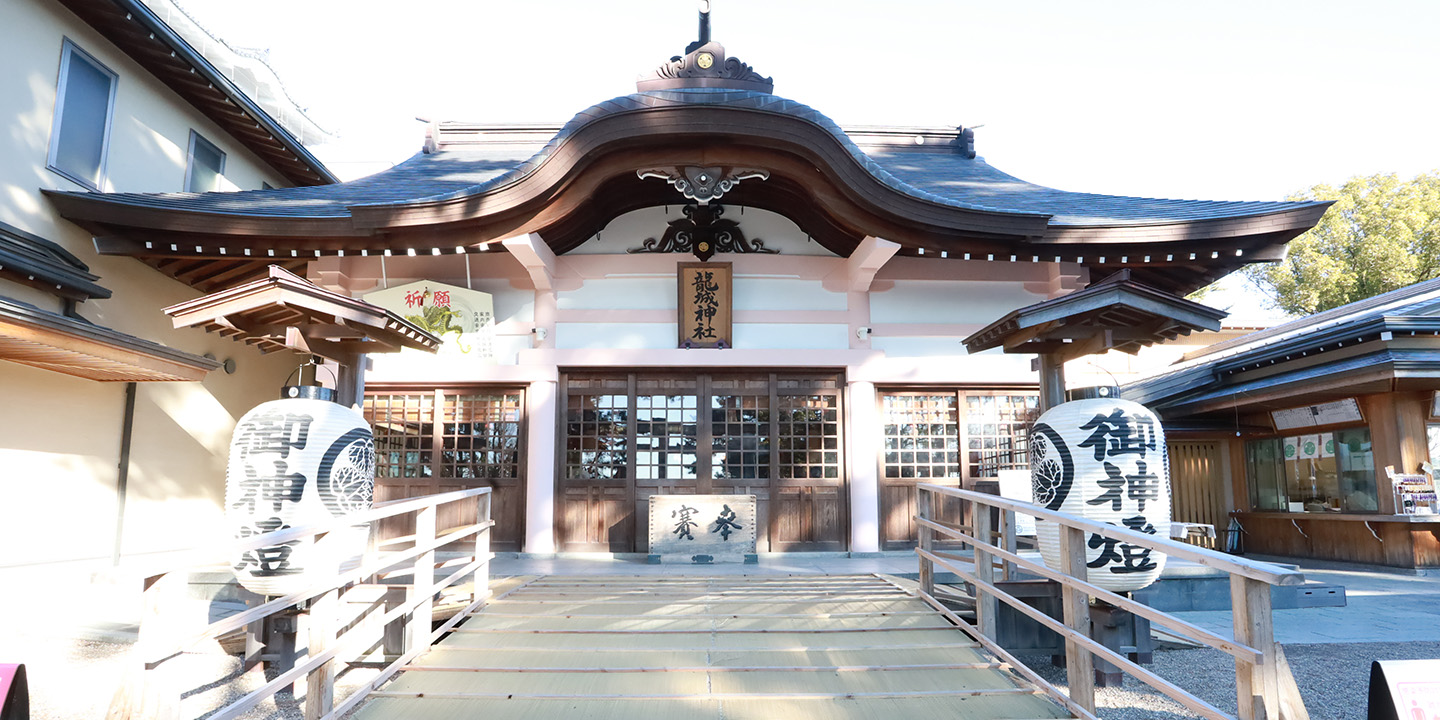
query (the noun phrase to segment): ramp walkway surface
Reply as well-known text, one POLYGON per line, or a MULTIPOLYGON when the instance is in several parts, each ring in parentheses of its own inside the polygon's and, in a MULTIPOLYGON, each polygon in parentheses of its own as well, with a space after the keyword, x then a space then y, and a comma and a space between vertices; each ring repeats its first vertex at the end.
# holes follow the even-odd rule
POLYGON ((497 580, 492 600, 370 698, 354 715, 361 720, 483 718, 490 720, 572 717, 636 720, 667 718, 742 720, 752 718, 884 719, 930 717, 1023 720, 1074 716, 925 602, 878 575, 787 576, 542 576, 497 580))

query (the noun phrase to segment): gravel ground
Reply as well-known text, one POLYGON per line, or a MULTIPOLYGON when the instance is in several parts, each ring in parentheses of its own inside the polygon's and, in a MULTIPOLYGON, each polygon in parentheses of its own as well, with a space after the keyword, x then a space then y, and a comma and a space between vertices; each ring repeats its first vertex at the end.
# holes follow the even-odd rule
MULTIPOLYGON (((1371 661, 1440 658, 1440 642, 1415 642, 1411 643, 1364 643, 1289 645, 1284 648, 1311 720, 1365 720, 1371 661)), ((1204 648, 1157 650, 1154 655, 1155 663, 1150 668, 1158 674, 1225 712, 1235 714, 1236 703, 1233 659, 1218 650, 1204 648)), ((1127 675, 1123 687, 1097 689, 1098 716, 1104 720, 1174 720, 1198 716, 1127 675)), ((1048 656, 1023 656, 1019 658, 1046 679, 1062 689, 1067 688, 1063 669, 1052 666, 1048 656)))

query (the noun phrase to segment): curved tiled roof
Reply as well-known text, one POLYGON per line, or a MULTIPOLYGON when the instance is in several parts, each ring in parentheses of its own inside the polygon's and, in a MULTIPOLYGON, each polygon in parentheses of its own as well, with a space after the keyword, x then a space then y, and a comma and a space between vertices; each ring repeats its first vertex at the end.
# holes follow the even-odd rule
POLYGON ((1071 192, 1031 184, 993 168, 981 158, 970 158, 952 149, 918 151, 883 147, 862 149, 834 121, 809 106, 770 94, 743 90, 683 89, 636 93, 604 101, 579 113, 542 147, 520 144, 492 147, 463 147, 415 156, 394 167, 365 178, 334 185, 220 193, 112 194, 103 196, 107 202, 199 212, 276 217, 333 218, 348 216, 350 207, 402 205, 483 194, 524 178, 544 163, 570 137, 582 128, 605 117, 665 107, 700 105, 790 116, 815 125, 831 134, 856 163, 879 182, 912 197, 949 207, 1014 215, 1049 217, 1049 225, 1081 227, 1133 225, 1253 216, 1315 204, 1287 202, 1238 202, 1152 199, 1071 192))
POLYGON ((1177 200, 1107 195, 1059 190, 1030 183, 998 170, 980 158, 968 158, 959 154, 947 154, 872 150, 871 155, 895 177, 909 185, 956 202, 1001 211, 1051 214, 1050 224, 1083 227, 1155 223, 1259 215, 1316 203, 1177 200))

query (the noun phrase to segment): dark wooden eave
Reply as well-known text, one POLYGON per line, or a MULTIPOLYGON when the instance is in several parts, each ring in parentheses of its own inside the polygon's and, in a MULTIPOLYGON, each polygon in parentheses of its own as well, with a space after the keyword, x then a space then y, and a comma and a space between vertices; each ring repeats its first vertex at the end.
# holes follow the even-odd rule
POLYGON ((397 352, 405 347, 434 353, 439 347, 441 339, 384 308, 321 288, 286 270, 272 264, 264 278, 166 308, 164 312, 172 317, 175 327, 199 327, 256 347, 263 353, 287 349, 350 363, 360 354, 397 352))
POLYGON ((1128 271, 1122 271, 1080 291, 1013 311, 962 341, 971 354, 1002 346, 1006 353, 1048 354, 1065 361, 1114 349, 1133 354, 1148 345, 1186 335, 1195 330, 1218 330, 1227 313, 1135 282, 1128 271))
POLYGON ((87 379, 109 382, 197 381, 221 365, 217 361, 187 353, 93 324, 81 319, 42 310, 0 297, 0 359, 87 379))
POLYGON ((58 244, 0 221, 0 277, 73 301, 83 301, 94 298, 110 298, 112 293, 97 283, 99 277, 89 272, 88 266, 58 244))
POLYGON ((63 5, 269 165, 295 185, 308 186, 336 183, 338 179, 267 112, 245 94, 153 12, 140 0, 57 0, 63 5))

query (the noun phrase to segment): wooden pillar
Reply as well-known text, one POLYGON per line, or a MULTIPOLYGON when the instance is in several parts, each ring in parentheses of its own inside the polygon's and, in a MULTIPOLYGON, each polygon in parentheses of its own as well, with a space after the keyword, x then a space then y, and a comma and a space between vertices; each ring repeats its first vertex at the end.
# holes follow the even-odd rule
POLYGON ((1057 356, 1050 354, 1039 354, 1040 413, 1043 413, 1049 409, 1065 402, 1064 362, 1057 356))
MULTIPOLYGON (((411 610, 406 636, 406 652, 428 645, 432 630, 435 572, 435 551, 432 549, 415 558, 411 589, 407 594, 407 603, 412 603, 421 597, 425 599, 411 610)), ((417 547, 432 544, 436 537, 437 527, 437 507, 431 506, 418 511, 416 519, 415 542, 417 547)))
MULTIPOLYGON (((489 582, 490 565, 489 565, 491 529, 487 528, 482 530, 476 534, 474 548, 476 562, 482 563, 476 570, 472 579, 472 603, 490 597, 489 582)), ((492 507, 493 493, 476 496, 476 523, 484 523, 490 520, 492 516, 492 507)))
POLYGON ((1242 659, 1236 659, 1236 680, 1239 720, 1280 720, 1278 658, 1274 641, 1270 586, 1264 582, 1237 575, 1231 575, 1231 590, 1234 636, 1236 641, 1260 651, 1264 661, 1258 665, 1242 659))
POLYGON ((850 464, 850 552, 855 553, 879 553, 881 536, 879 502, 879 442, 881 431, 875 387, 872 382, 858 381, 849 384, 849 419, 848 440, 850 464))
POLYGON ((528 553, 554 553, 556 548, 554 523, 555 493, 557 479, 556 454, 558 380, 543 380, 530 383, 526 396, 527 459, 526 464, 526 506, 525 534, 523 550, 528 553))
MULTIPOLYGON (((1066 657, 1066 668, 1070 698, 1092 714, 1095 710, 1093 666, 1094 658, 1090 651, 1067 638, 1065 643, 1066 657)), ((1078 528, 1060 525, 1060 548, 1061 571, 1068 576, 1088 581, 1085 532, 1078 528)), ((1063 614, 1064 621, 1067 626, 1090 637, 1090 627, 1089 596, 1082 590, 1061 586, 1063 614)))
MULTIPOLYGON (((333 589, 312 600, 308 611, 307 656, 313 658, 327 651, 335 644, 338 621, 339 589, 333 589)), ((320 720, 332 711, 334 704, 334 687, 336 662, 332 659, 311 670, 306 676, 306 698, 304 710, 304 720, 320 720)))
MULTIPOLYGON (((918 580, 921 590, 928 595, 934 596, 934 561, 924 555, 919 555, 919 573, 918 580)), ((922 519, 929 520, 934 520, 934 494, 922 488, 916 492, 917 516, 922 519)), ((934 549, 933 537, 934 533, 933 529, 922 525, 918 529, 918 548, 926 553, 933 553, 934 549)))
MULTIPOLYGON (((975 594, 977 621, 978 628, 982 634, 992 639, 996 637, 997 619, 999 600, 993 595, 983 591, 977 585, 975 594)), ((974 502, 973 514, 974 518, 974 537, 980 543, 990 544, 994 542, 993 508, 990 506, 974 502)), ((991 585, 995 582, 992 555, 977 544, 973 548, 975 576, 981 582, 991 585)))

